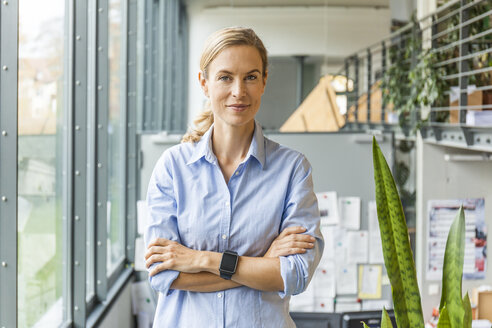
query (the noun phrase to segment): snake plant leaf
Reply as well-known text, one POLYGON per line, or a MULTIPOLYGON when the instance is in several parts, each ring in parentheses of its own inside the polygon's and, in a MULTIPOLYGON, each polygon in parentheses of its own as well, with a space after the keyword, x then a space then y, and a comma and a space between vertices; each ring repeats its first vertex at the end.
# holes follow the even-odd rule
POLYGON ((467 328, 471 328, 472 326, 472 310, 469 296, 467 292, 463 299, 463 307, 465 312, 464 319, 464 323, 463 327, 467 328))
POLYGON ((409 241, 407 227, 401 203, 393 177, 385 159, 377 143, 375 138, 373 138, 373 150, 374 172, 376 188, 376 195, 377 211, 382 242, 384 259, 385 264, 392 287, 392 293, 396 320, 398 328, 411 328, 424 327, 420 295, 417 282, 415 266, 409 241))
POLYGON ((365 322, 361 321, 362 325, 363 323, 363 328, 370 328, 365 322))
POLYGON ((445 303, 440 311, 439 322, 438 320, 437 328, 451 328, 451 324, 450 320, 449 315, 446 304, 445 303))
POLYGON ((383 307, 381 323, 380 328, 393 328, 393 326, 390 318, 387 312, 384 307, 383 307))
POLYGON ((442 292, 440 306, 440 310, 446 304, 452 328, 462 328, 465 314, 462 297, 462 281, 465 243, 465 219, 462 205, 452 224, 448 235, 444 257, 442 288, 442 292))

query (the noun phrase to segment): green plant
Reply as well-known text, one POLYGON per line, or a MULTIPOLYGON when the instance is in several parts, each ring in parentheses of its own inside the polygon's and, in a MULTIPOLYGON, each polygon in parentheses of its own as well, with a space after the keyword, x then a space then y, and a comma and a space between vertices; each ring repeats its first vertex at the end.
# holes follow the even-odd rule
MULTIPOLYGON (((377 208, 379 224, 383 248, 384 261, 391 285, 397 326, 401 328, 407 328, 424 327, 420 295, 417 283, 415 266, 409 242, 407 228, 403 210, 394 179, 387 163, 374 137, 373 142, 373 157, 377 208)), ((461 208, 450 229, 446 245, 443 272, 443 284, 440 308, 441 314, 438 327, 449 328, 471 327, 471 307, 467 293, 462 300, 462 278, 464 255, 465 222, 463 208, 461 208)), ((392 327, 391 322, 384 318, 388 315, 383 310, 383 321, 382 328, 392 327)))

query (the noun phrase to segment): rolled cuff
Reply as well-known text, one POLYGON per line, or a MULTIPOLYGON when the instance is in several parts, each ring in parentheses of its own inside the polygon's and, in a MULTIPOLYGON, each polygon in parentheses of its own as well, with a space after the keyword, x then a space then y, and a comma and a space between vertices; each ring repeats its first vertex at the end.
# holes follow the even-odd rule
POLYGON ((284 286, 284 290, 278 292, 279 296, 283 299, 287 296, 296 295, 304 291, 307 279, 307 277, 302 270, 300 264, 295 260, 300 260, 297 255, 291 255, 286 257, 282 256, 279 257, 280 261, 280 270, 281 276, 283 280, 284 286))
POLYGON ((152 288, 156 291, 161 293, 166 296, 171 294, 174 290, 170 288, 172 284, 177 278, 180 272, 172 270, 165 270, 151 277, 149 275, 149 281, 152 288))

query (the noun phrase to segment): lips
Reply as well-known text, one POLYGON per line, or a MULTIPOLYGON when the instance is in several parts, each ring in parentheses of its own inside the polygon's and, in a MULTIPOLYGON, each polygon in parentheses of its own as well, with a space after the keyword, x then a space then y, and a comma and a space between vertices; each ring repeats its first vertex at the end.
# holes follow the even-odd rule
POLYGON ((228 105, 227 107, 237 112, 240 112, 245 110, 250 106, 246 104, 231 104, 233 105, 228 105))

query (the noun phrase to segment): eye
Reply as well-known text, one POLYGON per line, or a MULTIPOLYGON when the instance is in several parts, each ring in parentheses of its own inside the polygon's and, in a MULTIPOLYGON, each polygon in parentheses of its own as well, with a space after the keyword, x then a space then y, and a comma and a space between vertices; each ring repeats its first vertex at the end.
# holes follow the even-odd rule
POLYGON ((229 81, 232 79, 228 76, 221 76, 217 79, 220 81, 222 81, 227 82, 225 81, 229 81))
POLYGON ((248 75, 246 78, 246 80, 256 80, 257 78, 257 76, 255 75, 248 75))

